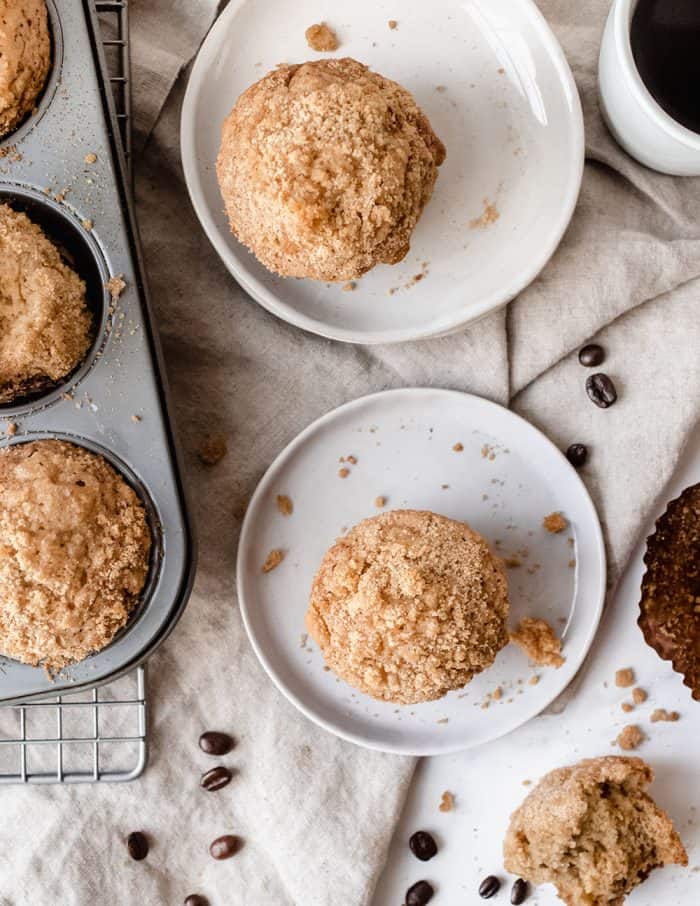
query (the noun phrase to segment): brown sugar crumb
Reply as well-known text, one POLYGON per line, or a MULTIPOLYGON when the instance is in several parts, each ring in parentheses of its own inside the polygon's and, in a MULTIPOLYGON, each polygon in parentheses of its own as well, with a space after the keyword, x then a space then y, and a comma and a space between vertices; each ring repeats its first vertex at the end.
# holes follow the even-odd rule
POLYGON ((305 36, 308 46, 312 49, 318 52, 331 52, 337 50, 339 46, 339 42, 335 33, 330 27, 323 22, 312 25, 306 29, 305 36))
POLYGON ((670 711, 670 712, 663 708, 660 708, 653 711, 650 717, 651 722, 655 723, 660 721, 667 722, 675 722, 679 720, 680 716, 679 712, 675 711, 670 711))
POLYGON ((492 699, 497 701, 501 699, 503 696, 503 692, 502 687, 498 686, 493 692, 492 695, 492 699))
POLYGON ((398 21, 393 19, 389 19, 387 24, 390 30, 394 30, 396 29, 398 25, 398 21))
POLYGON ((565 660, 561 655, 561 642, 550 625, 544 620, 537 618, 523 618, 514 632, 510 632, 510 640, 519 646, 534 663, 543 666, 561 667, 565 660))
POLYGON ((113 300, 118 299, 121 295, 126 287, 126 283, 123 278, 123 275, 112 276, 106 283, 105 286, 113 300))
POLYGON ((576 560, 574 559, 572 559, 568 561, 568 566, 570 569, 574 569, 576 565, 576 560))
POLYGON ((624 702, 621 704, 621 708, 623 712, 628 713, 634 710, 634 705, 628 702, 624 702))
POLYGON ((465 449, 462 443, 458 442, 453 445, 452 450, 455 452, 461 452, 465 449))
POLYGON ((262 567, 262 573, 269 573, 280 565, 284 558, 284 551, 277 549, 273 549, 269 553, 262 567))
POLYGON ((487 198, 483 198, 483 205, 484 208, 482 214, 478 217, 470 220, 469 225, 470 229, 483 229, 487 228, 496 222, 499 218, 500 214, 496 207, 487 198))
POLYGON ((14 423, 7 423, 5 428, 5 432, 10 436, 16 435, 17 431, 17 425, 14 423))
POLYGON ((137 423, 142 421, 142 417, 141 416, 137 414, 133 414, 131 417, 131 421, 135 423, 137 423))
POLYGON ((636 725, 626 725, 617 737, 617 742, 621 749, 626 751, 635 750, 646 738, 642 730, 636 725))
POLYGON ((93 229, 94 225, 93 221, 90 219, 82 219, 81 223, 84 229, 89 232, 93 229))
POLYGON ((84 156, 84 162, 89 165, 93 164, 97 162, 97 155, 91 152, 84 156))
POLYGON ((338 476, 342 479, 343 479, 347 478, 350 474, 350 469, 344 467, 338 470, 338 476))
POLYGON ((455 805, 455 798, 453 794, 449 791, 445 791, 442 795, 440 804, 439 805, 439 810, 442 812, 449 812, 453 810, 455 805))
POLYGON ((445 93, 447 89, 448 88, 444 85, 440 84, 440 85, 435 86, 435 90, 439 93, 445 93))
POLYGON ((509 557, 504 559, 504 563, 506 568, 511 569, 520 568, 522 565, 521 560, 517 557, 509 557))
POLYGON ((342 291, 345 292, 351 292, 355 291, 357 284, 354 282, 348 282, 342 286, 342 291))
POLYGON ((228 451, 227 443, 225 437, 220 434, 210 434, 204 438, 198 450, 199 459, 206 465, 211 466, 218 464, 226 455, 228 451))
POLYGON ((648 699, 648 695, 646 691, 639 687, 633 688, 632 694, 633 700, 635 704, 642 704, 648 699))
POLYGON ((385 506, 386 502, 386 498, 382 496, 377 496, 375 499, 374 503, 375 507, 379 508, 383 508, 385 506))
POLYGON ((352 465, 356 465, 358 461, 356 457, 354 455, 350 455, 346 457, 346 461, 352 465))
POLYGON ((533 686, 538 684, 540 680, 540 676, 536 674, 533 674, 528 681, 528 684, 533 686))
POLYGON ((633 668, 623 668, 616 671, 615 678, 615 685, 620 688, 627 688, 633 686, 635 682, 635 674, 633 668))
POLYGON ((285 516, 290 516, 293 512, 293 503, 289 496, 285 495, 276 495, 276 503, 278 511, 285 516))
POLYGON ((561 532, 567 527, 568 523, 561 513, 557 512, 553 512, 543 518, 543 526, 547 532, 555 534, 561 532))

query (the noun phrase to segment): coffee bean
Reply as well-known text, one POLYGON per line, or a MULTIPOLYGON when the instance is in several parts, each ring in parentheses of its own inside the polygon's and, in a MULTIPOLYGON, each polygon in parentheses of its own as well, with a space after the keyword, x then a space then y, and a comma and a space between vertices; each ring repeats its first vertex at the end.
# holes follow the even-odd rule
POLYGON ((437 851, 437 846, 435 841, 430 833, 423 831, 417 831, 409 838, 409 846, 413 854, 421 861, 428 861, 436 855, 437 851))
POLYGON ((148 840, 144 833, 136 831, 129 834, 126 840, 127 849, 130 856, 133 860, 140 861, 146 858, 149 850, 148 840))
POLYGON ((586 390, 590 399, 600 408, 607 408, 612 405, 617 399, 617 393, 614 385, 610 377, 603 373, 597 373, 588 377, 586 381, 586 390))
POLYGON ((567 448, 566 455, 568 461, 576 468, 580 468, 584 466, 587 460, 588 450, 584 444, 578 443, 574 443, 567 448))
POLYGON ((416 883, 409 888, 406 894, 405 901, 405 906, 425 906, 432 898, 434 894, 434 889, 427 881, 421 880, 416 883))
POLYGON ((200 786, 207 791, 217 791, 225 787, 232 780, 232 772, 224 766, 217 766, 203 774, 200 781, 200 786))
POLYGON ((184 901, 184 906, 209 906, 209 902, 204 896, 196 894, 190 894, 184 901))
POLYGON ((518 878, 514 883, 511 890, 510 901, 513 906, 519 906, 524 902, 528 895, 528 886, 527 881, 522 878, 518 878))
POLYGON ((579 362, 586 367, 594 367, 600 365, 604 361, 605 353, 602 347, 597 344, 588 344, 579 351, 579 362))
POLYGON ((234 748, 235 742, 228 734, 214 731, 207 731, 202 734, 199 739, 199 747, 207 754, 217 756, 228 754, 234 748))
POLYGON ((481 883, 478 890, 479 894, 482 898, 492 898, 498 891, 500 889, 501 883, 496 876, 490 875, 485 878, 481 883))
POLYGON ((224 860, 230 858, 236 854, 240 848, 241 844, 239 838, 233 835, 223 835, 213 841, 210 846, 210 853, 215 860, 224 860))

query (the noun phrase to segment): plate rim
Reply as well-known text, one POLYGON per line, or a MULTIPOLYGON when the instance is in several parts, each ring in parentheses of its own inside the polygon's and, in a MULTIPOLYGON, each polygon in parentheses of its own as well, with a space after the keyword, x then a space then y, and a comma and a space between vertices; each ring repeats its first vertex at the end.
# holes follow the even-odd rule
POLYGON ((461 330, 492 312, 504 307, 537 278, 556 251, 572 219, 581 189, 585 160, 585 131, 581 101, 571 69, 559 41, 533 0, 515 0, 529 15, 559 75, 559 84, 568 100, 572 146, 571 170, 562 205, 548 240, 531 265, 509 284, 485 297, 467 316, 457 314, 431 327, 394 328, 368 331, 333 326, 301 312, 268 289, 243 266, 239 266, 226 243, 220 238, 218 229, 205 202, 197 159, 194 123, 198 97, 206 75, 216 56, 216 50, 227 31, 230 22, 248 0, 231 0, 209 31, 197 54, 189 77, 181 110, 179 129, 181 161, 188 193, 201 227, 225 267, 248 295, 262 307, 283 321, 308 332, 328 339, 355 344, 372 345, 396 343, 441 337, 461 330))
POLYGON ((248 639, 258 660, 268 677, 287 700, 297 708, 302 715, 321 728, 345 741, 370 750, 399 755, 418 757, 452 754, 481 746, 511 733, 538 716, 570 686, 584 665, 597 634, 604 609, 607 578, 607 558, 601 524, 594 502, 583 480, 553 441, 536 426, 508 407, 472 393, 440 387, 419 386, 389 389, 363 395, 330 410, 314 420, 293 438, 274 458, 259 481, 248 505, 239 536, 236 558, 236 590, 239 610, 248 639), (335 419, 370 401, 383 398, 419 395, 428 393, 464 399, 471 403, 503 411, 513 418, 520 428, 534 432, 542 442, 564 461, 583 496, 583 502, 590 511, 595 536, 593 540, 599 568, 596 599, 586 637, 572 674, 566 685, 543 699, 537 710, 520 723, 503 732, 498 732, 472 743, 451 743, 444 745, 407 746, 403 744, 377 743, 360 734, 345 729, 318 715, 287 687, 275 670, 255 635, 250 618, 243 588, 243 561, 252 529, 254 510, 267 492, 268 479, 290 454, 294 453, 316 432, 335 419))

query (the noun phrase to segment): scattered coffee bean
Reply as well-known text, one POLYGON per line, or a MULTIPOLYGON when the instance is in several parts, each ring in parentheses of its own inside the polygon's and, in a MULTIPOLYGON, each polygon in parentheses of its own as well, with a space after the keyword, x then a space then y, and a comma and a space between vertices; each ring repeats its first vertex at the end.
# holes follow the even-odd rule
POLYGON ((579 362, 586 367, 594 367, 600 365, 604 361, 605 353, 602 347, 597 344, 588 344, 581 349, 579 353, 579 362))
POLYGON ((522 878, 518 878, 514 883, 511 890, 510 901, 513 906, 519 906, 524 902, 528 895, 528 886, 527 881, 522 878))
POLYGON ((143 832, 136 831, 129 834, 126 840, 127 849, 130 856, 133 860, 140 861, 146 858, 149 850, 149 846, 147 838, 143 832))
POLYGON ((479 894, 482 898, 492 898, 498 891, 500 889, 501 883, 496 876, 490 875, 485 878, 481 883, 478 890, 479 894))
POLYGON ((223 835, 212 842, 210 846, 210 853, 215 860, 224 860, 230 858, 236 854, 240 848, 240 842, 239 838, 233 835, 223 835))
POLYGON ((612 405, 617 399, 617 393, 614 385, 610 377, 603 373, 597 373, 588 377, 586 381, 586 390, 590 399, 600 408, 607 408, 612 405))
POLYGON ((228 734, 214 731, 209 731, 202 734, 199 739, 199 747, 207 754, 217 756, 228 754, 234 748, 235 742, 228 734))
POLYGON ((409 846, 413 854, 421 861, 428 861, 436 855, 437 851, 437 846, 435 841, 431 834, 425 831, 417 831, 409 838, 409 846))
POLYGON ((434 889, 427 881, 421 880, 410 887, 407 891, 405 901, 405 906, 425 906, 432 898, 434 894, 434 889))
POLYGON ((200 786, 207 791, 217 791, 225 787, 232 780, 232 772, 224 766, 217 766, 203 774, 200 781, 200 786))
POLYGON ((184 906, 209 906, 209 902, 204 896, 196 894, 190 894, 184 901, 184 906))
POLYGON ((568 461, 576 468, 580 468, 584 466, 587 460, 588 450, 584 444, 574 443, 567 448, 566 455, 568 461))

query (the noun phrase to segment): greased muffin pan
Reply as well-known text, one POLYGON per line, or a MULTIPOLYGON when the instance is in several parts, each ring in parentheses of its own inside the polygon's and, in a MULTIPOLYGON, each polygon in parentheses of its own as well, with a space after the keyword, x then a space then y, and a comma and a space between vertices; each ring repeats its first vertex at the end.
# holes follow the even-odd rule
POLYGON ((42 228, 86 283, 88 305, 94 318, 94 341, 84 361, 61 383, 0 406, 0 447, 47 438, 64 439, 103 455, 132 486, 144 503, 153 539, 149 576, 140 601, 128 622, 108 647, 50 678, 42 667, 32 667, 0 655, 0 701, 5 703, 45 695, 78 690, 110 681, 141 663, 172 630, 188 598, 194 574, 195 550, 167 405, 161 355, 151 319, 130 198, 125 186, 125 170, 94 8, 88 0, 47 0, 52 36, 52 69, 34 114, 0 142, 0 202, 24 212, 42 228), (120 294, 112 296, 105 285, 115 276, 126 284, 120 294))

